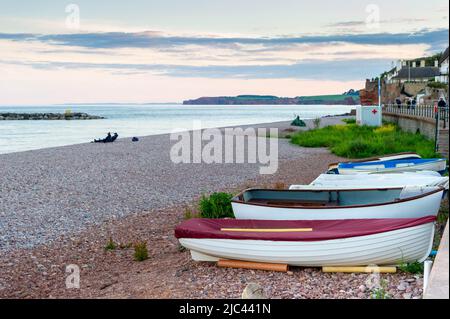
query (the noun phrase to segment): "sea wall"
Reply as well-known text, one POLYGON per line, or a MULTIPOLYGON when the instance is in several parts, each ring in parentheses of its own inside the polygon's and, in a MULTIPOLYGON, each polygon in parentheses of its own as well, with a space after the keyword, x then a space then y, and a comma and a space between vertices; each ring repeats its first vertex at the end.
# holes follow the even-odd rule
POLYGON ((413 116, 406 114, 396 114, 383 111, 383 120, 397 124, 402 130, 407 131, 412 133, 416 133, 418 132, 423 135, 430 139, 435 140, 435 131, 436 125, 435 120, 429 118, 413 116))
POLYGON ((0 120, 87 120, 100 119, 104 119, 104 117, 92 115, 85 113, 78 112, 74 113, 11 113, 0 113, 0 120))

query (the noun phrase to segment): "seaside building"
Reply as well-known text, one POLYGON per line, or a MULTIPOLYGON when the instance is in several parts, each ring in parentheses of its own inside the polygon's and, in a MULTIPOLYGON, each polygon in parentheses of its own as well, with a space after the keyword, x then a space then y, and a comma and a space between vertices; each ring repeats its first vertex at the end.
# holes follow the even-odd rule
POLYGON ((420 62, 414 61, 399 61, 396 67, 394 68, 386 74, 386 83, 395 83, 400 84, 410 82, 426 82, 430 81, 435 80, 435 78, 441 75, 439 66, 439 62, 437 59, 434 63, 434 66, 426 66, 426 60, 421 60, 420 62))
POLYGON ((435 77, 435 81, 438 82, 448 84, 449 66, 449 48, 447 48, 443 54, 439 62, 440 73, 441 74, 435 77))

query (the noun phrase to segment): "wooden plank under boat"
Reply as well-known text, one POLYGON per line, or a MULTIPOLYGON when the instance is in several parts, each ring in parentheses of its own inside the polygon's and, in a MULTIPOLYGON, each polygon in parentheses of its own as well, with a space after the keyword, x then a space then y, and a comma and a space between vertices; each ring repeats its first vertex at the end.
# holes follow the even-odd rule
POLYGON ((231 202, 234 214, 237 219, 268 220, 321 220, 391 218, 418 218, 426 216, 436 216, 439 210, 444 189, 440 187, 407 187, 401 188, 357 189, 351 189, 337 190, 333 189, 321 190, 281 190, 259 189, 249 189, 234 197, 231 202))
POLYGON ((434 216, 428 216, 417 219, 374 219, 303 221, 275 221, 223 219, 192 219, 184 222, 176 228, 175 235, 179 240, 181 245, 190 250, 193 259, 197 261, 217 261, 221 259, 226 259, 265 263, 284 264, 295 266, 357 266, 376 265, 381 266, 425 260, 431 252, 434 234, 434 216), (232 228, 246 229, 271 228, 275 230, 281 229, 312 228, 307 232, 258 232, 250 231, 232 232, 225 230, 232 228))

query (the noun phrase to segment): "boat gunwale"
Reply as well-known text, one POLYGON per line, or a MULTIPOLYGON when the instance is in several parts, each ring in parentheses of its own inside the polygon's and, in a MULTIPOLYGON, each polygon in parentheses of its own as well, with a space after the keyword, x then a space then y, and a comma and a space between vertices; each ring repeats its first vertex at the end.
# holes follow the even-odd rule
POLYGON ((362 189, 351 189, 337 190, 333 189, 315 190, 289 190, 267 189, 250 188, 243 191, 232 198, 231 201, 233 203, 256 206, 267 207, 281 208, 292 209, 318 209, 322 210, 337 209, 360 208, 371 207, 383 206, 407 202, 427 197, 435 194, 440 192, 444 192, 446 190, 441 186, 437 186, 436 185, 437 189, 426 193, 406 198, 382 203, 372 204, 357 205, 335 206, 304 206, 282 205, 268 204, 252 203, 241 200, 239 198, 243 198, 244 193, 251 191, 260 191, 283 192, 289 191, 290 192, 326 192, 335 191, 339 192, 360 191, 372 191, 376 190, 383 191, 399 189, 403 189, 402 187, 386 188, 362 189))
POLYGON ((330 163, 328 166, 330 167, 335 166, 341 163, 358 163, 370 161, 381 160, 382 157, 388 157, 404 155, 417 155, 419 159, 420 157, 421 159, 420 155, 414 152, 400 152, 402 153, 389 154, 377 157, 371 157, 362 159, 350 160, 352 161, 338 162, 330 163))

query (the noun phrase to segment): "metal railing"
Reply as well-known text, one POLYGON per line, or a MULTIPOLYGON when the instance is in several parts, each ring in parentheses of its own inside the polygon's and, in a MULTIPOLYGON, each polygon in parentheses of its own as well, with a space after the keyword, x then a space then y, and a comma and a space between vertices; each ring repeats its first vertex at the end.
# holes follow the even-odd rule
POLYGON ((444 127, 444 129, 448 127, 449 117, 449 107, 437 107, 437 108, 433 105, 417 105, 415 106, 403 104, 399 105, 395 104, 388 104, 383 106, 383 110, 386 112, 397 114, 414 116, 423 118, 436 119, 437 114, 436 111, 437 110, 439 117, 439 125, 444 127))

